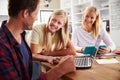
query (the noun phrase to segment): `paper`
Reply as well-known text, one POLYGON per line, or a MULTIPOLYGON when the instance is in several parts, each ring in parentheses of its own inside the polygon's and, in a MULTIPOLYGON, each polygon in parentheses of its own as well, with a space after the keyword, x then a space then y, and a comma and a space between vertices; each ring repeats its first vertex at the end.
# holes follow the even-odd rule
POLYGON ((81 53, 76 52, 76 56, 85 56, 83 55, 85 54, 81 53))
POLYGON ((116 56, 118 54, 112 53, 107 53, 103 55, 101 56, 116 56))
POLYGON ((89 54, 85 54, 76 52, 76 56, 91 56, 89 54))
POLYGON ((110 64, 115 63, 119 63, 119 61, 114 58, 107 58, 105 59, 96 59, 97 63, 100 64, 110 64))
POLYGON ((105 53, 107 54, 103 54, 101 55, 100 53, 99 58, 103 59, 108 58, 106 59, 111 58, 116 58, 117 54, 113 53, 105 53))

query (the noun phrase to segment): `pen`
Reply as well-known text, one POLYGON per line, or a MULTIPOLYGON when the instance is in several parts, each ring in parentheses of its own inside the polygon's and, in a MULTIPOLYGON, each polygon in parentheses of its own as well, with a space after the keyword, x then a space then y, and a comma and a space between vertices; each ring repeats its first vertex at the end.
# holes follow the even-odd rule
POLYGON ((113 57, 99 57, 99 59, 112 59, 117 57, 115 56, 111 56, 113 57))

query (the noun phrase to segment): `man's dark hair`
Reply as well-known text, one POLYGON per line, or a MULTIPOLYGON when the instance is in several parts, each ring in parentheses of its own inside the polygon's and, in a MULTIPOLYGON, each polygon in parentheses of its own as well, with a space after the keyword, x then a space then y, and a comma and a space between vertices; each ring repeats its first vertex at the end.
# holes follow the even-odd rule
POLYGON ((29 14, 35 10, 40 0, 9 0, 8 5, 8 12, 9 16, 13 17, 17 17, 20 11, 23 10, 28 9, 29 13, 29 14))

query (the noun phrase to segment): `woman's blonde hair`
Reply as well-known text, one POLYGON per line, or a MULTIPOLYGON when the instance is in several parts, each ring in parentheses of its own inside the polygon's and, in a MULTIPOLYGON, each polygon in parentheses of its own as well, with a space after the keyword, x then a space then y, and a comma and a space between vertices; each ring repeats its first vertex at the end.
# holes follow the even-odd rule
POLYGON ((84 13, 83 18, 82 25, 84 25, 85 19, 85 15, 91 13, 92 12, 96 14, 96 19, 92 26, 92 35, 95 39, 96 38, 99 36, 99 31, 102 26, 101 22, 100 13, 98 9, 94 6, 90 6, 86 8, 84 13))
MULTIPOLYGON (((63 10, 57 10, 53 12, 50 17, 48 21, 48 24, 52 16, 54 16, 58 15, 64 18, 65 19, 64 26, 58 30, 58 31, 54 33, 54 40, 51 39, 53 39, 51 34, 52 33, 48 31, 48 28, 46 28, 44 39, 45 40, 44 45, 46 46, 47 50, 47 51, 51 51, 56 50, 65 49, 69 38, 68 24, 68 17, 67 13, 63 10), (55 48, 52 50, 52 47, 53 43, 55 48)), ((45 26, 48 27, 48 25, 45 26)))

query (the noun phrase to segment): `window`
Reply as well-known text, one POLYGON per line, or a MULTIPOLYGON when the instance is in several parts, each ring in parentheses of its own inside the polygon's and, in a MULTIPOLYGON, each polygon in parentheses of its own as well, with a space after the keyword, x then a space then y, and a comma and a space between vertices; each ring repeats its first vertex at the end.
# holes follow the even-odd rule
POLYGON ((40 22, 44 23, 48 22, 48 20, 50 16, 53 12, 53 10, 40 10, 40 22))

